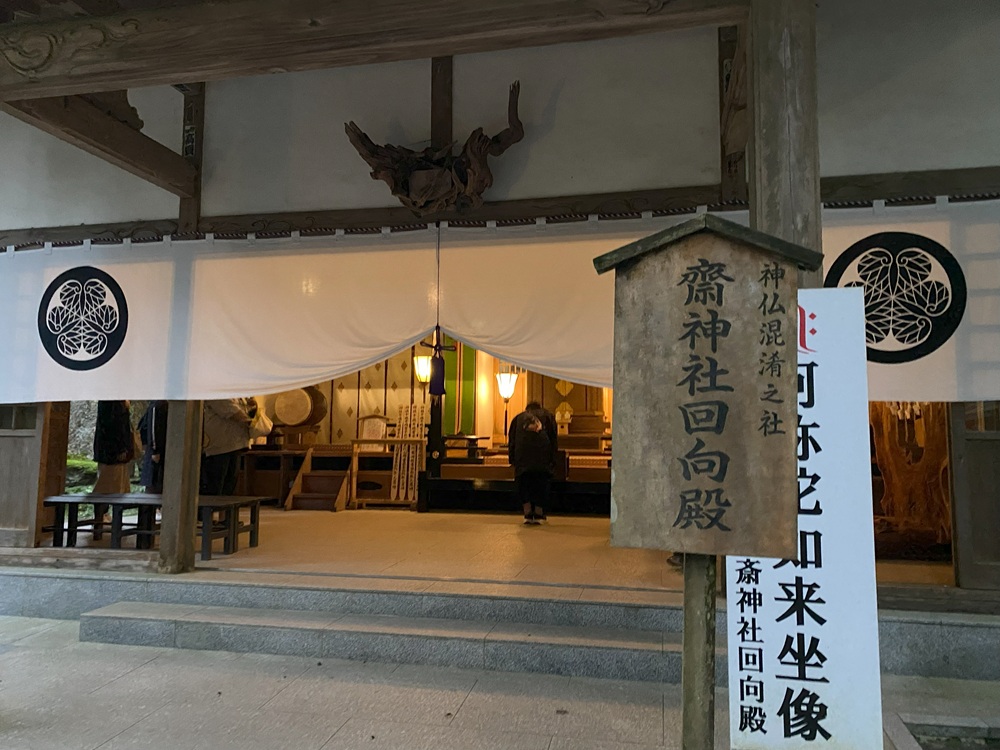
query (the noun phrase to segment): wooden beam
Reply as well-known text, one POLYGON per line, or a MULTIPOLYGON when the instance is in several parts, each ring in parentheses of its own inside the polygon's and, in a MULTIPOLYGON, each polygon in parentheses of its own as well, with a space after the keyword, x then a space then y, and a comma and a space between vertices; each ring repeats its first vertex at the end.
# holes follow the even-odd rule
POLYGON ((181 197, 193 197, 196 193, 197 170, 180 155, 105 113, 80 97, 56 97, 49 99, 17 101, 0 103, 1 110, 58 138, 80 148, 181 197))
MULTIPOLYGON (((660 212, 693 210, 702 205, 718 208, 720 186, 681 188, 488 203, 474 213, 446 215, 445 221, 510 221, 612 214, 634 215, 644 211, 660 212)), ((960 199, 1000 195, 1000 166, 965 169, 828 177, 821 180, 823 202, 835 206, 869 205, 878 199, 893 202, 920 200, 933 201, 938 195, 960 199)), ((402 207, 358 209, 203 217, 199 223, 198 231, 216 233, 319 232, 340 229, 369 229, 387 226, 425 226, 433 217, 418 218, 402 207)), ((179 234, 177 220, 165 219, 119 223, 0 230, 0 247, 79 242, 86 239, 112 243, 128 238, 139 241, 179 234)))
POLYGON ((838 176, 825 177, 821 179, 822 202, 829 204, 870 203, 876 200, 884 200, 889 202, 924 198, 930 200, 940 196, 955 198, 974 198, 978 196, 994 196, 1000 194, 1000 166, 975 168, 838 176))
POLYGON ((459 54, 591 40, 697 26, 734 24, 746 17, 748 0, 444 0, 372 4, 367 0, 233 0, 61 21, 13 24, 0 31, 0 100, 21 99, 293 71, 450 56, 459 54))
POLYGON ((0 0, 0 12, 8 13, 11 18, 18 13, 34 16, 40 15, 41 10, 39 4, 34 0, 0 0))
POLYGON ((431 60, 431 144, 436 149, 446 148, 453 140, 453 57, 438 57, 431 60))
POLYGON ((135 107, 130 104, 128 97, 128 92, 124 90, 79 95, 102 112, 138 131, 142 130, 144 123, 135 107))
POLYGON ((720 117, 721 183, 722 202, 726 203, 749 200, 746 170, 746 152, 749 135, 749 121, 746 67, 746 26, 730 26, 719 28, 720 117))
POLYGON ((108 224, 76 225, 8 230, 0 230, 0 247, 30 245, 40 245, 47 242, 58 243, 77 243, 89 238, 96 242, 116 243, 126 239, 142 241, 158 239, 163 236, 178 234, 178 220, 161 220, 139 221, 108 224))
POLYGON ((85 13, 91 16, 107 16, 124 11, 118 0, 72 0, 74 4, 80 8, 85 13))
MULTIPOLYGON (((748 68, 752 130, 749 155, 751 227, 812 250, 822 251, 821 212, 816 57, 816 3, 799 0, 752 0, 751 8, 748 68)), ((822 270, 802 280, 801 288, 822 284, 822 270)))
POLYGON ((201 201, 202 183, 201 176, 203 157, 205 111, 205 86, 202 84, 189 86, 184 96, 182 155, 196 169, 195 194, 188 198, 181 198, 179 212, 179 228, 182 233, 195 232, 201 217, 201 201))
POLYGON ((718 203, 718 186, 695 187, 508 201, 491 203, 459 213, 449 212, 418 217, 406 208, 396 207, 287 213, 264 216, 221 216, 204 218, 198 230, 205 233, 256 233, 319 229, 372 229, 387 226, 421 226, 438 221, 469 222, 529 220, 537 218, 584 217, 589 215, 638 214, 645 211, 654 212, 693 210, 699 206, 718 203))

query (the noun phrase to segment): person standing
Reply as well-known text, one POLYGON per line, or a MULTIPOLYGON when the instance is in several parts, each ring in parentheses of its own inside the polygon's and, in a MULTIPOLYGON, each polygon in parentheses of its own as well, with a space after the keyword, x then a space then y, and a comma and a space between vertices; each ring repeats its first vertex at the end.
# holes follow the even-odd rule
POLYGON ((130 477, 131 463, 135 457, 134 441, 129 412, 130 405, 128 401, 99 401, 98 406, 93 449, 94 459, 98 465, 97 481, 92 492, 98 494, 120 494, 127 493, 131 490, 130 477))
POLYGON ((251 411, 256 411, 256 403, 244 398, 204 401, 203 450, 200 489, 202 495, 232 495, 235 491, 240 455, 249 448, 250 440, 251 411))
POLYGON ((548 503, 558 447, 556 422, 553 415, 542 407, 539 402, 533 401, 526 406, 526 410, 515 416, 508 431, 508 455, 510 463, 514 466, 517 493, 522 505, 525 525, 535 525, 547 519, 544 509, 548 503))
MULTIPOLYGON (((129 411, 130 405, 128 401, 98 401, 93 448, 94 461, 98 463, 97 478, 91 494, 123 494, 131 492, 131 463, 135 457, 135 445, 129 411)), ((108 508, 106 503, 94 502, 93 536, 96 541, 101 538, 108 508)))
POLYGON ((164 400, 158 400, 150 403, 145 414, 139 424, 139 431, 144 449, 144 453, 140 473, 140 483, 145 486, 147 493, 162 493, 164 472, 168 406, 168 402, 164 400))

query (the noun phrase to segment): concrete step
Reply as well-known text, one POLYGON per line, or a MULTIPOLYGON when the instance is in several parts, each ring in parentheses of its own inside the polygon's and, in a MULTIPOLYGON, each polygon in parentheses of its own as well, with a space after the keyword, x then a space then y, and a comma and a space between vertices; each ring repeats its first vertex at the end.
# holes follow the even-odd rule
MULTIPOLYGON (((682 632, 683 620, 680 594, 626 589, 588 589, 583 599, 579 589, 555 585, 431 580, 415 578, 276 574, 205 571, 179 577, 78 570, 17 569, 0 567, 0 615, 76 619, 82 614, 118 602, 148 602, 184 605, 192 610, 207 606, 340 613, 367 617, 385 616, 540 626, 544 625, 632 631, 682 632)), ((879 613, 881 670, 889 674, 1000 681, 1000 616, 961 613, 936 613, 882 609, 879 613)), ((725 603, 720 602, 718 638, 724 646, 725 603)))
POLYGON ((82 613, 125 600, 203 606, 251 607, 306 611, 333 611, 362 614, 523 623, 680 632, 683 626, 682 595, 665 592, 655 594, 659 603, 641 603, 644 592, 615 589, 597 593, 603 598, 580 599, 578 590, 556 585, 519 585, 381 577, 202 572, 178 576, 138 576, 32 570, 0 570, 0 615, 78 619, 82 613))
MULTIPOLYGON (((124 602, 83 614, 80 621, 80 637, 82 641, 176 648, 261 653, 431 665, 465 668, 658 682, 679 683, 681 672, 681 637, 679 633, 502 622, 324 612, 124 602)), ((725 653, 719 650, 718 667, 724 676, 725 653)))
POLYGON ((337 493, 311 492, 301 492, 293 495, 291 506, 291 510, 325 510, 332 511, 336 510, 337 493))

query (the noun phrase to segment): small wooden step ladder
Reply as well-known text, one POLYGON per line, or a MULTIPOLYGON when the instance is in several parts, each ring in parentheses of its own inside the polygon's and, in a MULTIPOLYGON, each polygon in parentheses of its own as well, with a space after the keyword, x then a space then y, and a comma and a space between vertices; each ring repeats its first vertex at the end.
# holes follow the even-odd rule
POLYGON ((310 448, 307 453, 284 504, 285 510, 327 510, 332 511, 345 510, 347 503, 350 454, 341 448, 331 446, 320 448, 310 448), (341 459, 332 463, 342 463, 344 468, 333 469, 319 467, 323 464, 332 462, 323 459, 341 459))

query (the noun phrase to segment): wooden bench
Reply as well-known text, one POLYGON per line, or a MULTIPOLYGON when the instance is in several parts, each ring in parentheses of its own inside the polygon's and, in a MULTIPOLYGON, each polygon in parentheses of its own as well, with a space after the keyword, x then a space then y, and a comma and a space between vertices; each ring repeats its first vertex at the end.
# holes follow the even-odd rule
POLYGON ((212 541, 217 538, 222 538, 224 542, 223 554, 231 554, 238 551, 238 538, 240 533, 249 533, 249 547, 257 547, 259 540, 259 519, 260 503, 264 498, 253 496, 199 496, 198 507, 201 530, 201 560, 210 560, 212 556, 212 541), (240 521, 240 509, 249 507, 250 515, 248 524, 240 521), (215 513, 221 514, 220 520, 215 522, 215 513))
MULTIPOLYGON (((155 520, 156 511, 162 508, 162 496, 158 494, 128 493, 112 494, 63 495, 46 498, 45 505, 56 509, 53 530, 53 547, 76 546, 78 531, 90 530, 96 539, 100 539, 107 524, 99 516, 81 519, 79 513, 81 505, 108 506, 112 511, 110 548, 121 549, 123 538, 135 535, 137 549, 150 549, 154 537, 160 533, 155 520), (125 523, 124 512, 131 509, 137 509, 137 520, 133 523, 125 523)), ((198 517, 200 524, 201 560, 210 560, 212 556, 212 541, 222 537, 225 555, 238 551, 238 534, 249 533, 249 547, 259 546, 259 510, 261 501, 268 499, 256 496, 198 496, 198 517), (249 523, 240 522, 240 510, 245 507, 250 511, 249 523)))

